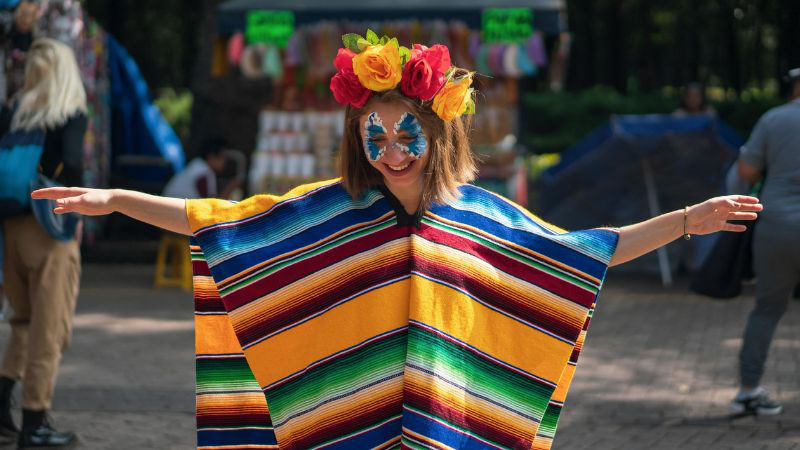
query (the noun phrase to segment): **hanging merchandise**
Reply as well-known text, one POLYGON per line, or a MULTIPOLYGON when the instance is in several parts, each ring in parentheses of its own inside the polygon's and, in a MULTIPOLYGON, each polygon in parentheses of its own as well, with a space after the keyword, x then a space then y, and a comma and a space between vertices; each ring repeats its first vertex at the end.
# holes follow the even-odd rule
POLYGON ((281 58, 279 49, 273 45, 266 45, 264 51, 262 58, 262 71, 264 75, 276 79, 281 79, 283 75, 283 64, 281 58))
POLYGON ((245 47, 241 56, 240 68, 241 72, 244 77, 253 79, 265 76, 263 69, 263 61, 266 47, 262 44, 259 44, 251 46, 245 47))
POLYGON ((244 48, 245 44, 245 38, 243 33, 239 32, 234 34, 228 41, 227 49, 228 61, 233 65, 239 65, 241 61, 244 48))
POLYGON ((531 60, 538 66, 546 66, 548 63, 547 53, 545 48, 543 36, 541 32, 537 32, 527 42, 527 49, 531 60))

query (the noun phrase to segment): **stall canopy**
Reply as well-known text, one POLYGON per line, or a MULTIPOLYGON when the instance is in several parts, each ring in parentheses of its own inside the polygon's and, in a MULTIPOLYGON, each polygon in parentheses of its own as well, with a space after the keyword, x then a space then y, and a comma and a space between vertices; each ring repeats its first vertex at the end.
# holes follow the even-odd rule
POLYGON ((342 19, 357 21, 379 21, 413 17, 426 20, 440 19, 445 20, 459 19, 472 28, 480 28, 483 10, 487 8, 528 8, 533 10, 533 27, 547 34, 555 34, 566 30, 565 18, 560 14, 565 8, 565 0, 530 0, 526 1, 474 0, 445 1, 439 0, 405 0, 401 2, 389 0, 364 0, 357 2, 350 0, 230 0, 219 5, 218 29, 221 34, 231 34, 246 28, 247 12, 257 10, 287 10, 293 12, 295 25, 309 24, 323 20, 342 19))
MULTIPOLYGON (((560 163, 542 174, 540 189, 540 213, 549 221, 569 229, 580 229, 608 225, 625 225, 643 220, 663 212, 679 209, 723 193, 726 172, 736 158, 743 140, 722 121, 714 117, 704 115, 683 117, 668 115, 617 116, 564 153, 560 163)), ((669 264, 666 251, 662 250, 658 257, 660 268, 667 285, 669 281, 669 264)))

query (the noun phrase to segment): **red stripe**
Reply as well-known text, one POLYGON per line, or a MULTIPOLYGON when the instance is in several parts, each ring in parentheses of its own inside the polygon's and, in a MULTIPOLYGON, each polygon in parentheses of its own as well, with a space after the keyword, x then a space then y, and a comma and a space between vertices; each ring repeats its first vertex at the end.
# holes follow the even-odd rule
POLYGON ((388 228, 348 242, 304 260, 300 263, 295 263, 249 285, 224 296, 226 307, 231 311, 256 299, 267 295, 287 285, 302 279, 314 273, 326 268, 354 255, 368 251, 388 242, 408 235, 408 230, 397 227, 388 227, 388 228))
MULTIPOLYGON (((536 285, 553 293, 588 308, 592 305, 595 298, 595 294, 557 277, 508 257, 473 241, 434 227, 423 225, 420 235, 429 240, 465 252, 483 260, 493 267, 520 279, 536 285)), ((533 262, 539 262, 532 258, 527 258, 533 262)))

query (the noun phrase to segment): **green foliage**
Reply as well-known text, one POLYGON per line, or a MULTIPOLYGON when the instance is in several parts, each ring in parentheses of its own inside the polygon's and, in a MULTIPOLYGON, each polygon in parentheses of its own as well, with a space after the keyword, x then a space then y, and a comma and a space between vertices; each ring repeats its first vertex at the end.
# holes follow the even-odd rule
POLYGON ((164 117, 182 141, 186 144, 190 130, 193 96, 189 90, 182 90, 178 92, 171 88, 160 89, 154 102, 161 112, 164 117))
MULTIPOLYGON (((596 87, 591 89, 574 93, 533 92, 522 95, 522 103, 521 142, 533 153, 559 153, 578 142, 596 128, 606 123, 612 115, 633 114, 664 114, 674 112, 679 102, 676 88, 665 88, 660 92, 622 95, 607 87, 596 87)), ((781 103, 782 99, 769 95, 747 95, 728 92, 725 96, 711 100, 711 105, 715 108, 722 119, 746 138, 760 116, 768 109, 781 103)))

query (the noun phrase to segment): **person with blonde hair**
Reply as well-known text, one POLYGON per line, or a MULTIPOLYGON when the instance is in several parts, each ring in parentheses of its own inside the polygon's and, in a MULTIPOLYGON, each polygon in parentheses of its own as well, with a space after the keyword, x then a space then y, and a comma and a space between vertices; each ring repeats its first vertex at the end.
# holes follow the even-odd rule
POLYGON ((447 46, 402 48, 396 40, 368 31, 366 38, 348 33, 334 63, 337 71, 329 84, 336 100, 345 106, 345 132, 338 156, 341 178, 298 187, 283 196, 260 195, 241 201, 164 198, 131 191, 63 187, 34 191, 33 198, 56 200, 56 213, 75 212, 88 215, 120 213, 168 230, 193 236, 192 256, 195 273, 198 447, 209 448, 427 448, 550 448, 559 416, 607 268, 633 259, 682 236, 746 229, 728 220, 753 220, 762 208, 757 198, 742 196, 718 197, 629 226, 569 232, 549 224, 504 198, 469 184, 478 172, 469 142, 470 114, 474 112, 473 73, 452 66, 447 46))
MULTIPOLYGON (((19 448, 67 446, 76 440, 74 433, 57 431, 50 425, 47 413, 50 408, 61 356, 69 342, 80 277, 79 230, 72 239, 55 239, 36 219, 29 204, 17 210, 0 209, 5 237, 5 291, 14 312, 10 320, 12 330, 0 368, 0 432, 18 435, 19 448), (10 409, 10 398, 15 382, 22 380, 22 401, 23 415, 21 431, 15 426, 10 409)), ((82 185, 82 162, 83 142, 88 123, 85 91, 73 52, 67 45, 52 39, 39 39, 34 41, 27 55, 24 86, 0 116, 0 133, 44 133, 39 147, 41 174, 64 185, 82 185)), ((0 167, 0 173, 22 169, 14 167, 0 167)))

